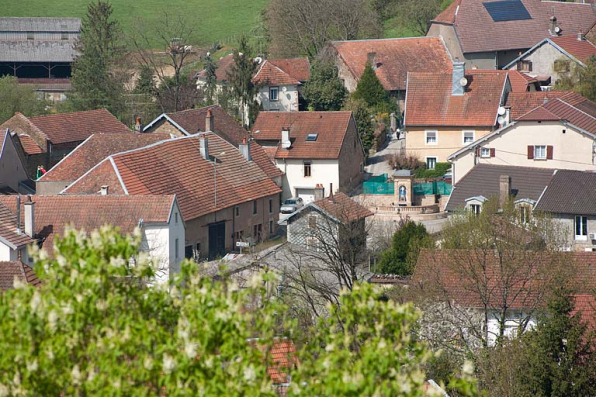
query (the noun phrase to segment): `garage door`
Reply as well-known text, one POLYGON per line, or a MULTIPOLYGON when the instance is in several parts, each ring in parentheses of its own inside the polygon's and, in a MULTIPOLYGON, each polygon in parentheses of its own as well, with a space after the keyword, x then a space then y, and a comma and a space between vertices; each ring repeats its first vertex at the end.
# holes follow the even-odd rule
POLYGON ((300 188, 296 189, 297 196, 303 199, 305 204, 314 201, 314 189, 298 189, 300 188))

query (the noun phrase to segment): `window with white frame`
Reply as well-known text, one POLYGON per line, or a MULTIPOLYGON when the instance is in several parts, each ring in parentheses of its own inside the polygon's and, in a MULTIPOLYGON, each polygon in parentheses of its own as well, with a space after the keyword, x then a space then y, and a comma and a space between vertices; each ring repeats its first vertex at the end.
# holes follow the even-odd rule
POLYGON ((490 148, 481 148, 480 153, 480 157, 483 158, 489 158, 491 153, 490 152, 490 148))
POLYGON ((575 239, 578 240, 587 240, 588 233, 587 226, 587 216, 575 216, 575 239))
POLYGON ((469 206, 470 212, 477 216, 480 214, 481 210, 481 205, 479 204, 470 204, 469 206))
POLYGON ((278 99, 279 87, 275 86, 276 87, 270 87, 269 90, 269 100, 272 101, 277 101, 278 99))
POLYGON ((468 144, 474 142, 475 138, 475 132, 473 131, 462 131, 463 140, 463 144, 468 144))
POLYGON ((534 146, 534 159, 541 160, 546 160, 547 156, 547 147, 544 145, 536 145, 538 146, 534 146))
POLYGON ((427 157, 426 160, 426 168, 431 170, 435 169, 437 161, 437 158, 435 157, 427 157))
POLYGON ((426 145, 437 145, 438 141, 438 132, 436 131, 425 131, 425 141, 426 145))

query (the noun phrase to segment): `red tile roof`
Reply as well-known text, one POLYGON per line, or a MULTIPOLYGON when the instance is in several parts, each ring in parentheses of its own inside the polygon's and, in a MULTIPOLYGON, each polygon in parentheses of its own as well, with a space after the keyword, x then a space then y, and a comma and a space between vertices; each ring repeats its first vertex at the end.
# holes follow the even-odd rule
POLYGON ((40 285, 41 281, 37 277, 32 268, 20 261, 6 261, 4 262, 0 262, 0 290, 5 291, 14 287, 14 283, 15 277, 23 282, 36 286, 40 285))
POLYGON ((458 96, 452 95, 452 75, 444 73, 408 73, 408 84, 405 111, 405 126, 482 126, 491 127, 496 124, 497 110, 500 105, 507 77, 507 72, 497 73, 493 71, 467 70, 466 75, 468 82, 464 95, 458 96))
POLYGON ((564 120, 575 126, 580 128, 592 134, 596 134, 596 116, 590 114, 566 102, 564 98, 554 98, 537 108, 518 118, 519 121, 551 121, 564 120))
MULTIPOLYGON (((66 226, 71 225, 78 229, 83 229, 89 232, 107 224, 119 227, 122 233, 131 234, 142 219, 145 224, 168 223, 175 197, 171 195, 150 196, 94 195, 72 196, 63 195, 51 196, 36 195, 31 197, 35 204, 35 236, 43 242, 43 247, 51 256, 53 252, 53 241, 56 235, 62 235, 66 226)), ((0 205, 9 208, 13 215, 16 213, 16 197, 0 197, 0 205)), ((24 204, 27 199, 23 196, 21 202, 21 218, 24 223, 24 204)))
POLYGON ((524 92, 528 91, 528 87, 530 83, 534 83, 538 81, 537 80, 520 72, 516 70, 508 71, 508 74, 512 89, 512 92, 524 92))
POLYGON ((25 134, 19 134, 18 138, 22 146, 24 151, 27 155, 31 155, 40 154, 44 152, 42 149, 29 135, 25 134))
POLYGON ((93 193, 108 181, 115 183, 114 176, 121 180, 129 195, 166 194, 176 194, 184 220, 194 219, 217 210, 260 198, 279 194, 281 190, 255 161, 251 162, 246 161, 237 148, 214 133, 206 133, 163 141, 150 146, 111 156, 94 169, 82 177, 65 190, 66 194, 93 193), (214 172, 214 162, 203 159, 200 153, 200 140, 201 136, 207 136, 210 155, 217 157, 217 196, 215 195, 214 172))
POLYGON ((571 36, 552 37, 550 40, 565 51, 567 52, 578 60, 583 63, 587 62, 592 56, 596 56, 596 46, 587 40, 577 40, 577 34, 571 36))
POLYGON ((333 42, 332 44, 340 58, 346 65, 355 79, 359 80, 364 71, 368 58, 369 53, 376 53, 375 61, 378 65, 375 73, 386 90, 391 91, 406 89, 407 76, 408 72, 452 72, 452 61, 442 39, 437 37, 420 37, 414 38, 344 41, 333 42))
POLYGON ((510 114, 511 120, 514 121, 531 110, 542 105, 545 100, 562 97, 571 93, 571 91, 537 91, 533 92, 513 92, 508 95, 506 106, 511 107, 510 114))
POLYGON ((63 181, 74 181, 110 155, 146 146, 153 143, 170 138, 170 136, 162 134, 114 133, 116 134, 94 134, 82 143, 38 180, 42 182, 63 181))
POLYGON ((290 381, 289 371, 298 364, 298 360, 296 356, 296 349, 294 344, 291 340, 284 339, 274 341, 274 343, 269 352, 271 359, 271 363, 267 368, 267 372, 271 379, 273 384, 276 385, 282 384, 291 382, 290 381))
POLYGON ((262 141, 280 141, 282 128, 290 128, 290 137, 292 144, 291 149, 284 149, 279 146, 274 158, 332 159, 338 159, 343 142, 351 122, 353 122, 352 113, 348 111, 326 112, 271 112, 261 111, 258 116, 253 127, 252 132, 254 139, 262 141), (306 141, 308 134, 318 133, 316 141, 306 141))
POLYGON ((573 296, 574 300, 574 308, 570 315, 572 316, 579 315, 580 321, 587 326, 588 330, 596 330, 596 299, 594 296, 586 294, 578 294, 573 296))
POLYGON ((575 35, 579 31, 588 32, 596 21, 596 13, 591 4, 585 4, 535 0, 521 0, 523 4, 531 16, 532 19, 494 22, 483 4, 487 1, 471 0, 459 0, 454 3, 434 19, 435 22, 454 25, 457 37, 464 53, 485 52, 507 50, 529 49, 545 38, 550 37, 550 17, 554 14, 563 34, 575 35))
POLYGON ((271 86, 282 85, 299 85, 301 81, 299 81, 268 60, 265 60, 259 67, 255 75, 252 80, 255 85, 271 86))
MULTIPOLYGON (((33 242, 33 240, 24 233, 24 224, 21 222, 21 231, 17 232, 16 215, 11 210, 0 201, 0 241, 13 247, 21 247, 33 242)), ((16 199, 14 195, 2 196, 8 200, 14 200, 16 208, 16 199)))
POLYGON ((310 63, 308 58, 280 58, 278 59, 268 59, 267 61, 278 67, 290 76, 295 79, 301 82, 307 82, 310 78, 310 63))
POLYGON ((336 219, 345 223, 354 221, 374 215, 372 212, 352 199, 344 193, 338 192, 339 193, 334 193, 332 197, 326 197, 321 200, 313 202, 314 205, 320 208, 336 219))

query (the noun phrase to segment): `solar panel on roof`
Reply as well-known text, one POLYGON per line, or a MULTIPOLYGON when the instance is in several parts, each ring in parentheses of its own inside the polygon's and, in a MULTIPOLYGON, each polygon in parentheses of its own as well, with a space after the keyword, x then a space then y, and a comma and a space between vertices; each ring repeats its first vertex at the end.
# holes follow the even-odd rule
POLYGON ((505 0, 501 1, 487 2, 483 3, 484 6, 494 22, 522 20, 533 19, 525 7, 521 0, 505 0))

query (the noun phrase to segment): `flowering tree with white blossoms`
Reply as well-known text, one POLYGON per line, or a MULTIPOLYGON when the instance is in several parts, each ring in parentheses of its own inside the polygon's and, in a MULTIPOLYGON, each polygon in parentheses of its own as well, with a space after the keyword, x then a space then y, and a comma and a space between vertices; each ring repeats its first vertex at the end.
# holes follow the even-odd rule
MULTIPOLYGON (((197 264, 184 263, 180 274, 166 288, 146 284, 154 275, 156 269, 147 256, 139 252, 140 235, 124 236, 107 227, 88 236, 81 232, 69 231, 56 242, 55 259, 48 259, 44 251, 33 253, 37 260, 35 270, 43 283, 39 288, 15 282, 15 289, 0 294, 0 395, 79 396, 103 395, 126 396, 276 396, 268 371, 271 364, 270 353, 277 337, 293 335, 295 323, 284 318, 285 309, 278 301, 268 298, 266 284, 274 281, 271 274, 262 274, 252 280, 248 288, 240 290, 231 283, 199 276, 197 264)), ((311 342, 302 349, 296 365, 283 370, 292 376, 290 393, 303 396, 322 395, 422 395, 424 376, 420 366, 430 355, 425 346, 410 339, 410 327, 418 316, 412 307, 379 301, 368 285, 342 295, 342 304, 328 320, 322 321, 313 329, 311 342)), ((476 390, 466 377, 457 379, 456 389, 464 391, 476 390)))

